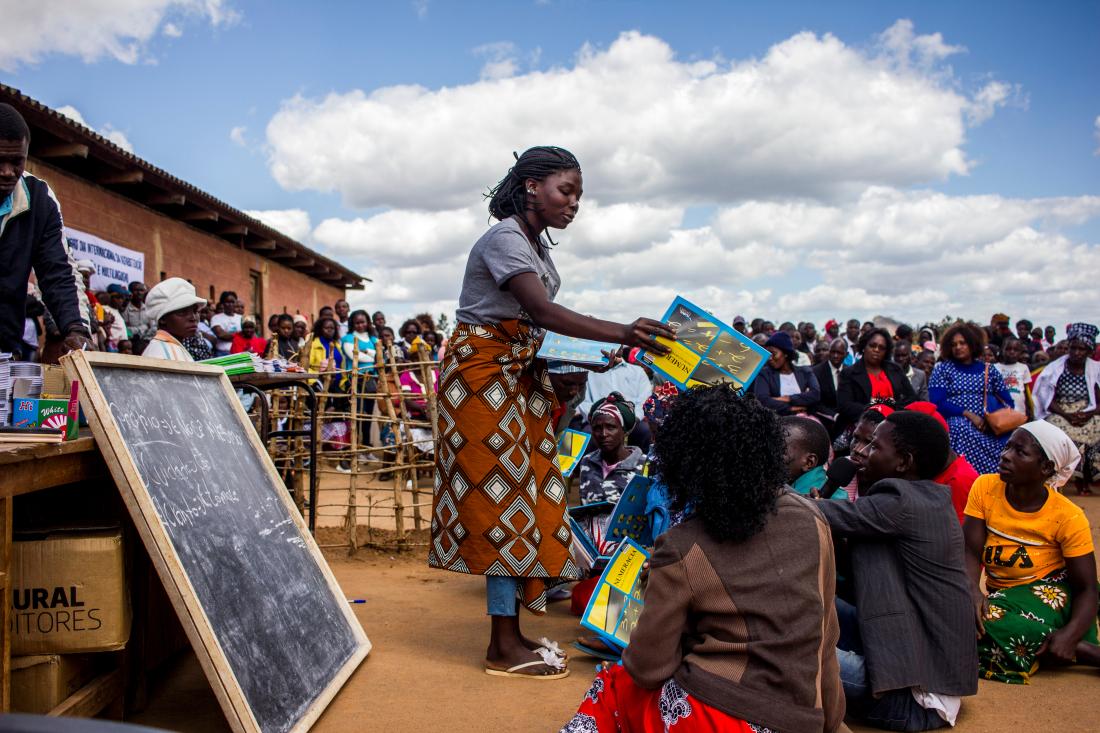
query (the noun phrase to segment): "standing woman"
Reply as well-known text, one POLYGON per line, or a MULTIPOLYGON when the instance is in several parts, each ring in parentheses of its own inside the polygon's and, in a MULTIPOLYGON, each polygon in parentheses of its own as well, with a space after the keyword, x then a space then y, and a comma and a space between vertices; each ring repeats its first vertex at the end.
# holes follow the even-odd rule
POLYGON ((585 317, 553 302, 561 282, 549 253, 553 242, 545 230, 566 228, 576 216, 583 190, 581 166, 570 152, 557 147, 537 147, 527 150, 490 193, 489 213, 498 221, 472 247, 465 270, 455 330, 441 366, 435 489, 429 564, 436 568, 486 576, 491 635, 485 658, 486 673, 505 676, 565 677, 569 671, 551 643, 540 645, 521 635, 517 612, 517 598, 532 612, 545 612, 547 579, 577 580, 582 575, 570 557, 571 535, 566 518, 566 485, 558 469, 555 435, 549 418, 557 403, 543 360, 535 358, 544 329, 576 337, 665 351, 655 337, 675 338, 666 325, 646 318, 627 325, 585 317))
POLYGON ((975 324, 959 322, 945 331, 940 347, 940 359, 933 370, 929 383, 929 398, 948 422, 951 448, 957 453, 963 455, 980 475, 996 473, 1002 451, 1008 440, 1008 435, 998 437, 988 431, 985 416, 989 412, 1012 404, 1011 396, 999 372, 980 358, 984 350, 985 332, 975 324))
POLYGON ((1090 358, 1094 351, 1098 329, 1094 324, 1074 323, 1067 326, 1067 338, 1069 349, 1066 355, 1049 363, 1037 376, 1032 392, 1036 419, 1044 419, 1064 431, 1073 441, 1083 456, 1074 476, 1078 495, 1092 494, 1089 484, 1100 477, 1100 418, 1097 413, 1097 407, 1100 403, 1100 363, 1090 358))

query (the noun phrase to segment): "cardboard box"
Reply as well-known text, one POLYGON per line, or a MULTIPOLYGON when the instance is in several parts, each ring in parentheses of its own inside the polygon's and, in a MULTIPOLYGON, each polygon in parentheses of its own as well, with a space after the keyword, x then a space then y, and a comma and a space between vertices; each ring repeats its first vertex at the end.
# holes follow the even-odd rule
POLYGON ((42 369, 43 380, 41 390, 42 396, 52 398, 60 398, 67 399, 70 392, 71 381, 65 375, 64 368, 58 365, 43 364, 42 369))
POLYGON ((96 662, 94 655, 53 655, 16 656, 11 659, 11 709, 15 712, 46 714, 90 681, 95 676, 96 662))
POLYGON ((14 398, 11 422, 13 427, 40 427, 65 428, 67 441, 76 437, 78 430, 78 423, 69 424, 67 419, 68 399, 24 398, 14 398))
POLYGON ((35 540, 13 542, 12 563, 12 654, 60 654, 123 649, 128 641, 131 624, 131 610, 122 535, 119 530, 92 533, 60 532, 35 540))

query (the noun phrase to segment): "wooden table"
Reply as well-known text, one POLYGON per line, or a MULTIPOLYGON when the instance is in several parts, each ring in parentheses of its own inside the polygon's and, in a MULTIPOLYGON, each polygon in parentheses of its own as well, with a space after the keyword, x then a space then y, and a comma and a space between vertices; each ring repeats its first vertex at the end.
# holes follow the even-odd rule
MULTIPOLYGON (((12 599, 11 574, 13 516, 12 505, 16 496, 74 483, 98 479, 110 480, 106 466, 89 431, 82 431, 78 439, 56 444, 0 444, 0 595, 0 712, 10 711, 10 695, 11 603, 12 599)), ((124 687, 123 675, 119 669, 93 680, 60 704, 50 715, 93 716, 121 697, 124 687)))

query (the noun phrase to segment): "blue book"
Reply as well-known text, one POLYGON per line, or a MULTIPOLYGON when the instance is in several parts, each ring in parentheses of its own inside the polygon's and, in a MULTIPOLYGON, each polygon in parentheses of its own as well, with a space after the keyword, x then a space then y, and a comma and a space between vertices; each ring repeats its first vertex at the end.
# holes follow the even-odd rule
POLYGON ((612 513, 604 538, 604 542, 618 544, 625 540, 631 540, 645 546, 652 546, 654 542, 650 520, 646 512, 649 490, 653 480, 641 474, 636 474, 623 492, 612 513))
POLYGON ((729 383, 745 391, 770 357, 768 351, 747 337, 684 298, 677 296, 662 319, 678 334, 675 342, 658 337, 658 341, 670 349, 670 353, 660 356, 644 350, 639 355, 639 360, 665 376, 682 390, 695 386, 729 383))
POLYGON ((618 344, 594 341, 561 335, 547 330, 537 356, 543 359, 593 365, 604 365, 608 364, 608 359, 602 352, 608 352, 613 353, 619 348, 618 344))
POLYGON ((581 618, 581 625, 593 631, 613 648, 622 649, 628 645, 630 634, 636 626, 644 605, 643 599, 644 587, 641 578, 644 563, 649 559, 649 554, 638 544, 627 538, 622 543, 603 571, 581 618))
POLYGON ((590 434, 567 428, 559 439, 557 447, 558 451, 558 464, 563 477, 569 477, 577 467, 586 450, 591 438, 590 434))

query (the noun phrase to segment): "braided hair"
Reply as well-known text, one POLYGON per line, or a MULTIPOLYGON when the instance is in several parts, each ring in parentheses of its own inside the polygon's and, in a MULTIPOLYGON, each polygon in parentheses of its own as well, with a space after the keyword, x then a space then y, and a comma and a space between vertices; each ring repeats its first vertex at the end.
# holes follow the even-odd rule
POLYGON ((522 155, 516 156, 516 163, 507 173, 485 196, 489 201, 488 209, 491 216, 500 221, 515 215, 523 216, 528 208, 527 195, 525 182, 530 179, 541 181, 554 173, 565 170, 580 169, 579 163, 573 154, 562 148, 551 146, 537 146, 526 150, 522 155))

